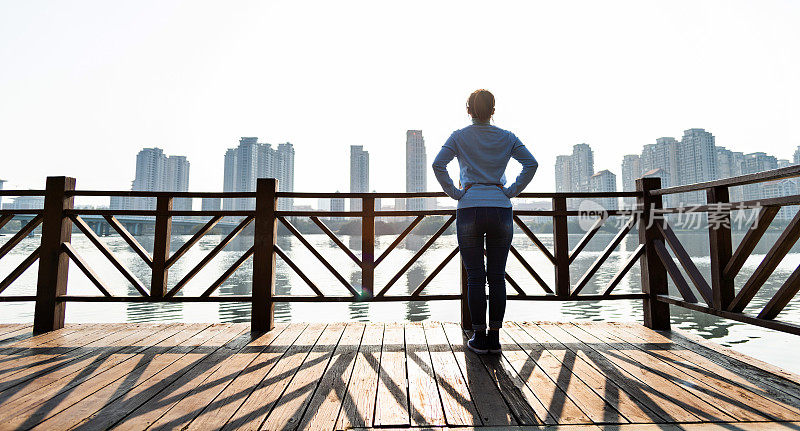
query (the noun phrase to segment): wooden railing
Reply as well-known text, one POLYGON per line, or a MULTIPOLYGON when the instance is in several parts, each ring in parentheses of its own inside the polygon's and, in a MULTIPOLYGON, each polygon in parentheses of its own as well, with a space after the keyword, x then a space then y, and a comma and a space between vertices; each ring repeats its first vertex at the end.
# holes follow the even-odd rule
MULTIPOLYGON (((43 210, 0 210, 0 229, 18 214, 34 217, 0 247, 0 259, 41 224, 41 245, 0 282, 0 294, 38 259, 39 265, 36 296, 0 296, 0 301, 35 301, 34 331, 42 332, 64 327, 65 302, 251 302, 251 326, 256 331, 270 330, 274 324, 274 304, 284 302, 398 301, 461 300, 462 326, 470 327, 466 298, 466 277, 462 266, 459 294, 425 294, 426 287, 459 254, 456 246, 410 294, 391 295, 392 288, 455 221, 455 210, 375 211, 375 198, 431 199, 446 196, 442 193, 318 193, 279 192, 275 179, 258 179, 256 192, 214 193, 169 192, 76 191, 74 178, 49 176, 45 191, 0 191, 1 196, 44 196, 43 210), (375 286, 375 270, 427 216, 445 216, 445 222, 384 285, 375 286), (182 290, 219 252, 252 224, 254 243, 198 296, 184 295, 182 290), (295 261, 277 244, 278 225, 283 225, 346 290, 347 295, 328 295, 303 271, 304 264, 295 261), (354 286, 293 226, 292 219, 307 217, 358 266, 361 274, 361 286, 354 286), (134 288, 139 295, 114 296, 111 289, 72 245, 72 229, 75 225, 134 288), (151 270, 149 286, 130 272, 81 217, 89 215, 102 216, 151 270), (239 224, 169 289, 169 269, 225 217, 237 218, 239 224), (255 201, 255 209, 242 211, 179 211, 172 208, 173 198, 249 198, 255 201), (279 198, 333 198, 360 199, 361 211, 280 211, 279 198), (74 208, 74 197, 103 197, 120 196, 156 199, 155 210, 91 210, 74 208), (326 225, 324 217, 353 217, 361 220, 361 258, 348 248, 326 225), (412 218, 411 222, 379 256, 375 254, 375 217, 412 218), (278 257, 309 286, 314 295, 279 295, 275 294, 276 264, 278 257), (122 215, 151 216, 155 220, 153 253, 149 253, 116 217, 122 215), (252 257, 253 266, 251 295, 212 295, 239 267, 252 257), (203 216, 209 219, 175 253, 170 253, 172 218, 180 216, 203 216), (95 296, 80 296, 67 294, 67 274, 70 260, 101 293, 95 296)), ((551 199, 552 210, 517 210, 513 216, 517 226, 553 267, 555 284, 551 287, 514 245, 510 252, 530 278, 525 280, 504 276, 514 293, 507 297, 513 300, 591 301, 617 299, 641 299, 644 305, 644 323, 651 328, 669 329, 669 304, 793 333, 800 333, 800 326, 774 319, 798 290, 800 270, 796 270, 759 316, 748 316, 741 312, 800 235, 800 220, 797 215, 739 294, 734 296, 732 280, 781 205, 800 204, 800 195, 745 203, 746 208, 762 207, 757 224, 750 229, 737 250, 732 253, 730 228, 710 229, 712 284, 703 279, 663 216, 679 208, 662 208, 661 195, 707 190, 709 204, 694 210, 707 212, 728 203, 727 187, 800 175, 799 166, 721 181, 662 189, 658 178, 639 179, 636 192, 592 193, 524 193, 521 197, 551 199), (581 213, 567 207, 568 199, 637 198, 637 211, 614 210, 601 214, 570 251, 569 244, 568 219, 581 213), (575 284, 569 280, 573 262, 612 215, 625 218, 620 230, 575 284), (600 293, 581 293, 597 272, 633 229, 638 229, 639 243, 600 293), (552 217, 553 247, 552 253, 522 219, 526 216, 552 217), (614 293, 615 289, 639 259, 641 263, 641 293, 614 293), (670 247, 706 305, 700 304, 666 247, 670 247), (669 296, 667 273, 677 287, 681 297, 669 296), (522 285, 539 285, 543 294, 528 294, 522 285)))
POLYGON ((800 335, 800 324, 774 320, 800 289, 800 267, 796 268, 756 316, 743 312, 800 237, 800 211, 794 215, 755 270, 736 291, 735 278, 783 206, 800 205, 800 195, 783 196, 774 198, 731 202, 729 188, 800 177, 800 165, 784 168, 710 182, 664 188, 660 188, 660 179, 647 177, 637 183, 645 193, 644 203, 654 221, 644 234, 647 246, 642 260, 648 271, 643 270, 643 290, 649 295, 645 302, 645 323, 654 328, 669 329, 669 304, 746 323, 800 335), (673 231, 665 215, 685 212, 686 208, 662 208, 662 196, 705 191, 707 204, 690 207, 691 211, 706 214, 708 219, 711 283, 706 280, 695 265, 673 231), (736 249, 732 248, 731 211, 749 211, 758 212, 736 249), (668 275, 678 289, 679 297, 669 295, 665 281, 668 275), (671 257, 668 248, 672 250, 678 263, 671 257), (680 268, 685 272, 691 282, 687 282, 680 268))

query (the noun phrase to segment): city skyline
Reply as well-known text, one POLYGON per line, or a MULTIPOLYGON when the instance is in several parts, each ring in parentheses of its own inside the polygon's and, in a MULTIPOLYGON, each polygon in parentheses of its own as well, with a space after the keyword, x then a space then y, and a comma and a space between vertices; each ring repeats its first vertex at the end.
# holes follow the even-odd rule
MULTIPOLYGON (((189 190, 190 174, 190 164, 186 156, 180 155, 166 155, 162 149, 157 147, 142 149, 137 153, 135 167, 135 175, 131 183, 130 190, 137 191, 170 191, 185 192, 189 190)), ((112 196, 108 206, 113 209, 132 210, 156 210, 156 201, 152 198, 139 198, 123 196, 112 196)), ((192 199, 183 198, 175 198, 173 202, 173 210, 192 210, 192 199)))
MULTIPOLYGON (((259 142, 259 137, 240 137, 238 147, 230 148, 225 152, 223 160, 223 192, 256 192, 257 178, 278 178, 278 191, 294 191, 294 167, 295 153, 293 145, 288 142, 278 144, 274 149, 270 143, 259 142)), ((222 206, 223 210, 251 210, 255 208, 255 201, 250 198, 223 199, 222 206)), ((293 206, 293 198, 278 199, 278 209, 283 210, 291 210, 293 206)))
MULTIPOLYGON (((629 154, 624 156, 621 165, 623 191, 635 191, 635 178, 643 176, 660 177, 662 187, 669 187, 709 181, 772 170, 800 163, 800 145, 794 152, 792 162, 788 159, 780 159, 761 150, 747 153, 730 150, 723 146, 717 146, 714 134, 700 128, 685 129, 680 141, 672 137, 657 138, 655 143, 644 145, 640 154, 629 154)), ((728 188, 729 200, 733 202, 757 200, 796 194, 799 186, 797 177, 788 179, 728 188)), ((701 205, 706 203, 706 195, 700 191, 663 196, 664 206, 684 206, 701 205)), ((790 220, 798 210, 793 207, 782 207, 777 217, 782 220, 790 220)), ((627 197, 623 201, 628 208, 632 208, 636 201, 627 197)))
MULTIPOLYGON (((558 155, 555 162, 556 182, 555 192, 563 192, 633 190, 637 172, 641 172, 640 176, 657 176, 662 178, 662 186, 688 184, 677 178, 690 178, 685 166, 676 175, 670 172, 671 166, 694 165, 697 152, 681 156, 684 163, 678 163, 682 143, 689 137, 695 141, 705 139, 707 154, 713 148, 715 163, 711 166, 701 164, 701 169, 718 173, 704 176, 702 181, 753 173, 800 163, 800 145, 794 150, 791 161, 762 152, 747 153, 732 151, 723 146, 714 146, 714 135, 700 128, 686 129, 681 142, 671 137, 656 138, 656 143, 643 145, 641 154, 625 154, 618 174, 609 169, 594 171, 594 150, 587 143, 575 144, 571 155, 558 155), (608 179, 604 176, 604 187, 599 189, 591 183, 593 176, 604 171, 610 173, 615 182, 613 190, 608 179), (566 162, 567 168, 559 167, 566 162)), ((269 143, 259 143, 256 137, 241 137, 238 147, 228 149, 225 153, 223 191, 251 191, 255 186, 255 178, 264 177, 283 178, 281 191, 293 191, 294 147, 289 143, 281 143, 275 150, 269 143), (251 174, 237 176, 240 184, 232 185, 234 169, 231 164, 245 146, 254 154, 249 158, 256 165, 251 174)), ((194 191, 189 187, 189 164, 186 156, 166 156, 161 148, 142 148, 137 154, 136 170, 137 174, 131 184, 131 190, 154 190, 194 191), (153 165, 155 159, 162 160, 158 168, 153 165)), ((422 130, 406 130, 406 191, 421 191, 426 180, 428 167, 422 130), (408 169, 414 166, 418 172, 413 173, 408 169)), ((351 145, 350 150, 350 192, 377 192, 369 184, 369 153, 360 145, 351 145)), ((757 199, 766 195, 777 195, 796 186, 782 185, 763 190, 750 186, 730 188, 730 200, 757 199)), ((208 210, 221 209, 244 209, 249 204, 234 204, 247 199, 229 199, 225 205, 217 198, 201 200, 200 207, 208 210)), ((111 208, 134 209, 133 198, 111 201, 111 208)), ((174 206, 176 210, 190 209, 191 203, 184 199, 176 199, 174 206)), ((292 207, 291 199, 282 199, 284 210, 292 207)), ((630 199, 622 199, 623 205, 630 207, 634 201, 630 199)), ((137 204, 136 209, 151 209, 149 204, 137 204)), ((684 198, 683 204, 698 203, 693 200, 684 198)), ((317 202, 318 208, 329 207, 329 202, 324 205, 317 202)), ((350 208, 356 210, 358 205, 351 202, 350 208)), ((693 151, 699 145, 690 142, 693 151)), ((667 195, 665 204, 673 204, 667 195)), ((26 201, 22 205, 32 205, 26 201)))

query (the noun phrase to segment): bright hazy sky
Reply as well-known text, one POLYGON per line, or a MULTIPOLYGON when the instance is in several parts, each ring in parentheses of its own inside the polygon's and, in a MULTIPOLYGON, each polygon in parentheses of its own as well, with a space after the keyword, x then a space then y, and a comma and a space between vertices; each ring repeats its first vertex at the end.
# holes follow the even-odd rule
MULTIPOLYGON (((467 95, 476 88, 489 88, 497 98, 495 125, 514 131, 540 161, 540 170, 528 191, 549 191, 554 187, 553 166, 556 155, 569 153, 573 144, 586 142, 595 150, 595 170, 609 169, 619 175, 621 158, 662 136, 680 137, 684 129, 699 127, 714 133, 717 145, 744 152, 764 151, 788 159, 800 142, 800 1, 548 1, 544 2, 336 1, 58 1, 0 0, 0 176, 16 187, 43 187, 45 175, 75 175, 79 188, 128 189, 135 170, 135 154, 143 147, 159 146, 168 154, 187 155, 191 164, 190 190, 222 190, 223 153, 243 136, 257 136, 265 143, 292 142, 296 150, 296 191, 346 191, 349 185, 349 145, 364 145, 371 155, 371 188, 380 191, 404 191, 405 130, 422 128, 430 162, 451 132, 469 123, 464 108, 467 95)), ((439 190, 429 170, 428 189, 439 190)))

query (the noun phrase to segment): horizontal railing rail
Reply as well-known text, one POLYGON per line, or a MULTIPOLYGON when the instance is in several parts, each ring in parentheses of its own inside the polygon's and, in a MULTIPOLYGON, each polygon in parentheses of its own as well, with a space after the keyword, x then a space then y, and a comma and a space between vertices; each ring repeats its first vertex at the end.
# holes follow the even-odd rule
POLYGON ((35 190, 31 189, 23 190, 16 190, 0 189, 0 196, 40 196, 44 197, 45 191, 43 190, 35 190))
POLYGON ((725 187, 740 186, 764 182, 800 177, 800 164, 787 167, 750 174, 710 181, 655 189, 648 192, 651 196, 692 192, 693 191, 703 191, 717 187, 725 187))
MULTIPOLYGON (((256 192, 188 192, 154 191, 84 190, 69 191, 66 196, 100 197, 141 197, 204 198, 256 198, 256 192)), ((379 192, 361 193, 339 192, 279 192, 275 193, 278 198, 407 198, 443 198, 448 196, 442 192, 379 192)), ((638 192, 624 192, 523 192, 518 196, 522 198, 554 198, 558 197, 575 198, 624 197, 638 197, 638 192)), ((0 190, 0 195, 21 196, 42 196, 45 191, 37 190, 13 191, 9 190, 0 190)))
MULTIPOLYGON (((275 179, 259 179, 255 192, 159 192, 76 190, 73 178, 49 177, 46 190, 2 190, 2 196, 43 196, 44 209, 0 211, 0 229, 17 217, 21 228, 0 247, 0 260, 41 225, 41 244, 0 281, 0 294, 38 259, 37 295, 0 296, 0 302, 36 301, 34 329, 40 332, 63 327, 65 302, 251 302, 251 319, 253 330, 272 329, 274 303, 461 300, 462 325, 470 326, 466 302, 466 278, 462 265, 460 291, 452 294, 426 293, 433 280, 459 255, 454 246, 411 293, 394 294, 399 281, 455 223, 455 209, 374 210, 376 198, 434 199, 447 196, 440 192, 402 193, 352 193, 280 192, 275 179), (253 244, 198 295, 185 294, 184 288, 228 245, 247 230, 253 233, 253 244), (137 295, 113 295, 114 291, 72 245, 71 234, 77 228, 134 289, 137 295), (399 263, 385 283, 375 284, 375 270, 386 267, 386 259, 426 218, 439 215, 444 223, 404 262, 399 263), (311 221, 358 267, 360 283, 343 276, 340 269, 319 252, 293 223, 302 218, 311 221), (293 236, 334 279, 346 294, 330 294, 307 275, 307 262, 298 262, 278 245, 277 234, 279 228, 293 236), (95 230, 103 222, 107 230, 116 232, 150 270, 149 280, 142 280, 116 256, 95 230), (340 198, 361 201, 360 211, 280 210, 280 198, 340 198), (175 282, 170 284, 170 269, 207 235, 223 224, 229 229, 220 242, 175 282), (73 207, 75 197, 115 197, 153 198, 154 210, 85 209, 73 207), (172 209, 174 200, 187 198, 251 199, 253 209, 200 211, 172 209), (311 295, 279 295, 275 293, 276 265, 278 258, 311 289, 311 295), (328 227, 329 218, 351 218, 360 220, 361 238, 360 257, 328 227), (253 261, 252 291, 250 295, 217 295, 217 291, 248 259, 253 261), (377 218, 409 218, 411 223, 378 255, 375 245, 377 218), (67 294, 67 273, 70 263, 80 270, 100 294, 95 296, 67 294), (126 226, 133 217, 145 217, 153 221, 153 252, 146 250, 126 226), (173 224, 193 215, 201 217, 191 237, 174 252, 170 248, 173 224)), ((800 167, 794 167, 712 182, 661 189, 659 178, 639 178, 636 192, 524 193, 519 197, 551 200, 551 209, 514 210, 514 223, 534 249, 552 266, 552 285, 514 245, 509 259, 517 261, 525 275, 524 279, 505 274, 511 300, 562 301, 643 300, 645 324, 652 328, 669 329, 669 304, 799 335, 800 326, 775 319, 800 289, 800 269, 796 270, 756 316, 743 312, 800 236, 800 215, 796 215, 756 270, 737 293, 732 282, 781 207, 800 204, 800 195, 729 203, 728 187, 800 176, 800 167), (704 278, 669 225, 667 214, 679 213, 687 208, 663 208, 662 195, 706 191, 708 203, 690 208, 724 221, 735 210, 756 209, 758 216, 737 248, 732 248, 730 227, 709 229, 711 256, 711 281, 704 278), (589 215, 596 218, 577 243, 570 247, 569 219, 587 214, 569 205, 571 199, 599 199, 636 197, 637 207, 589 215), (610 216, 624 220, 608 243, 574 284, 571 280, 577 259, 600 230, 607 229, 610 216), (638 230, 638 242, 604 286, 596 292, 584 292, 626 238, 638 230), (521 217, 544 216, 552 220, 552 249, 546 246, 521 217), (641 267, 641 292, 619 293, 614 290, 638 262, 641 267), (679 296, 669 294, 668 279, 673 281, 679 296)))

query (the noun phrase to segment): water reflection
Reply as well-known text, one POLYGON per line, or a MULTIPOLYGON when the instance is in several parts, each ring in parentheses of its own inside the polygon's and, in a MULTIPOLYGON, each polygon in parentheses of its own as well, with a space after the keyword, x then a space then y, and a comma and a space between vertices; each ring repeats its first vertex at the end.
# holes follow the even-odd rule
MULTIPOLYGON (((411 301, 406 303, 406 312, 405 319, 409 321, 420 321, 430 319, 430 310, 427 302, 423 301, 411 301)), ((428 273, 426 267, 423 263, 417 262, 408 271, 406 286, 406 293, 410 295, 424 280, 428 273)))
POLYGON ((406 249, 414 252, 418 252, 422 248, 429 238, 430 237, 419 235, 408 235, 402 243, 402 247, 406 249))
MULTIPOLYGON (((218 309, 218 320, 225 322, 249 322, 251 311, 251 306, 247 303, 237 303, 232 302, 228 303, 220 303, 218 309)), ((246 296, 251 294, 251 288, 252 278, 245 275, 238 271, 229 278, 228 282, 218 288, 218 294, 221 296, 229 295, 246 296)), ((233 264, 232 260, 229 264, 233 264)))
MULTIPOLYGON (((143 322, 158 321, 178 321, 182 320, 183 314, 183 304, 179 303, 162 303, 134 302, 128 303, 125 310, 126 316, 126 321, 139 323, 143 322)), ((133 286, 129 286, 127 296, 140 296, 140 294, 133 286)))
MULTIPOLYGON (((250 303, 170 303, 80 304, 69 304, 67 319, 102 322, 195 321, 248 322, 250 314, 250 303)), ((277 321, 386 320, 459 320, 458 301, 415 301, 402 303, 276 303, 275 312, 277 321)), ((611 320, 642 321, 641 300, 552 302, 509 301, 506 316, 508 320, 611 320)), ((672 321, 675 327, 688 330, 729 345, 766 346, 766 339, 777 342, 768 330, 672 306, 672 321)), ((232 241, 179 292, 178 296, 198 296, 253 245, 253 236, 242 235, 232 241)), ((388 295, 411 294, 456 245, 455 235, 442 235, 389 290, 388 295)), ((279 236, 277 244, 325 294, 340 296, 346 292, 342 286, 295 237, 279 236)), ((117 295, 139 296, 139 292, 84 236, 75 233, 72 245, 117 295)), ((375 270, 375 290, 380 290, 427 242, 429 235, 408 235, 375 270)), ((583 294, 601 293, 639 243, 636 233, 631 233, 584 287, 583 294)), ((314 234, 305 237, 355 288, 361 285, 360 269, 325 234, 314 234)), ((745 311, 755 315, 800 264, 800 244, 796 244, 745 311)), ((170 268, 168 285, 171 289, 223 240, 224 235, 207 235, 170 268)), ((122 264, 149 290, 151 273, 148 265, 118 236, 112 235, 101 239, 122 264)), ((613 232, 598 232, 569 268, 573 286, 601 255, 614 236, 613 232)), ((710 281, 707 233, 676 232, 698 269, 710 281)), ((514 245, 550 286, 554 286, 553 264, 523 235, 515 235, 514 245)), ((284 261, 277 259, 276 295, 308 295, 310 290, 284 261)), ((249 295, 252 276, 252 262, 249 258, 213 295, 249 295)), ((426 288, 423 294, 455 293, 459 291, 459 261, 456 257, 426 288)), ((736 279, 737 287, 743 286, 782 231, 770 230, 764 236, 736 279)), ((0 278, 4 277, 37 246, 40 236, 24 240, 0 262, 0 278)), ((541 294, 540 288, 515 258, 509 257, 508 273, 530 294, 541 294)), ((98 295, 97 289, 72 265, 70 271, 69 293, 77 295, 98 295)), ((15 304, 0 303, 0 322, 31 321, 31 310, 15 304)), ((3 294, 35 295, 35 266, 3 294)), ((637 264, 616 287, 615 294, 640 292, 640 272, 637 264)), ((779 316, 779 320, 800 323, 800 299, 793 299, 779 316)), ((398 236, 387 235, 376 238, 376 258, 398 236)), ((361 256, 361 236, 341 236, 357 256, 361 256)), ((170 245, 173 253, 190 239, 190 235, 174 236, 170 245)), ((137 236, 143 247, 152 253, 153 236, 137 236)), ((552 252, 552 234, 536 234, 552 252)), ((568 237, 571 250, 583 235, 575 234, 568 237)), ((741 240, 742 234, 734 233, 734 248, 741 240)), ((670 283, 669 292, 678 296, 674 283, 670 283)), ((800 364, 800 352, 793 358, 800 364)))
MULTIPOLYGON (((356 321, 369 321, 370 304, 366 302, 352 302, 347 304, 350 319, 356 321)), ((350 276, 350 282, 352 286, 356 287, 357 291, 361 289, 361 273, 353 272, 350 276)))

